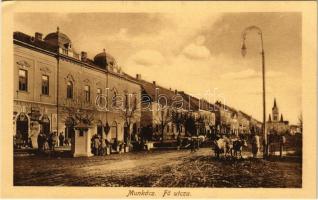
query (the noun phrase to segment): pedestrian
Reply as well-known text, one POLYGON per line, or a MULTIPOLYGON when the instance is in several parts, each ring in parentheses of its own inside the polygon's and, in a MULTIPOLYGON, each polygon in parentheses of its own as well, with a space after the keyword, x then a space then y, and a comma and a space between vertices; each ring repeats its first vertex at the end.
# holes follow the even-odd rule
POLYGON ((31 138, 29 136, 28 140, 27 147, 32 148, 33 148, 33 146, 31 138))
POLYGON ((43 134, 40 130, 40 132, 37 138, 38 150, 40 152, 42 152, 43 148, 43 134))
POLYGON ((281 134, 279 142, 280 148, 280 157, 284 156, 283 155, 284 144, 286 143, 286 138, 283 134, 282 136, 281 134))
POLYGON ((47 140, 49 149, 52 150, 52 140, 53 134, 51 131, 48 135, 47 140))
POLYGON ((46 135, 47 134, 42 134, 43 140, 42 138, 43 142, 42 151, 44 152, 49 149, 49 145, 48 138, 46 135))
POLYGON ((101 150, 100 155, 104 156, 106 153, 106 147, 107 147, 105 139, 101 139, 101 150))
POLYGON ((191 138, 191 152, 195 152, 196 150, 196 142, 194 138, 191 138))
POLYGON ((99 137, 95 134, 94 141, 94 151, 95 149, 94 155, 98 156, 99 155, 100 141, 99 137))
POLYGON ((55 147, 57 146, 58 140, 57 132, 53 132, 52 137, 51 141, 52 139, 52 150, 55 151, 55 147))
POLYGON ((18 149, 21 149, 22 143, 23 143, 22 136, 21 132, 18 130, 16 136, 16 145, 18 149))
POLYGON ((69 138, 65 138, 64 140, 64 144, 67 146, 70 146, 70 143, 69 138))
POLYGON ((253 134, 252 137, 252 142, 251 140, 252 146, 252 150, 253 158, 257 158, 257 155, 259 151, 260 145, 260 139, 258 135, 257 134, 253 134))
POLYGON ((59 146, 63 146, 64 144, 64 140, 65 138, 63 132, 60 132, 59 137, 59 146))
POLYGON ((181 138, 179 133, 177 136, 177 150, 180 150, 181 146, 181 138))

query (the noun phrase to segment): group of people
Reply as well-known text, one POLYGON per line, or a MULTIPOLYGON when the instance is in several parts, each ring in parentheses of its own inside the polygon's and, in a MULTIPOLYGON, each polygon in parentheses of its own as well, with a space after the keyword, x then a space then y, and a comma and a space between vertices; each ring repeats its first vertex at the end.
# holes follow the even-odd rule
POLYGON ((91 147, 92 153, 96 156, 103 156, 107 154, 107 148, 109 145, 110 143, 106 140, 108 139, 104 139, 98 134, 94 134, 91 139, 91 147))
POLYGON ((238 136, 229 134, 215 134, 212 138, 214 149, 221 150, 224 154, 229 153, 231 149, 236 151, 241 152, 243 147, 248 147, 247 142, 250 143, 250 148, 253 158, 257 158, 258 156, 261 152, 261 144, 262 142, 262 146, 263 152, 264 154, 266 150, 267 151, 272 154, 274 154, 278 148, 279 150, 279 155, 281 156, 283 155, 284 147, 286 142, 286 138, 284 135, 274 134, 268 134, 267 143, 267 147, 265 146, 265 142, 264 137, 261 142, 261 137, 260 138, 259 133, 253 132, 247 137, 247 136, 243 134, 238 136), (237 145, 237 147, 234 146, 237 145))
POLYGON ((32 141, 30 137, 26 138, 23 138, 23 137, 20 131, 17 131, 17 133, 14 138, 14 148, 20 149, 23 148, 33 148, 32 141))
POLYGON ((57 132, 52 132, 48 134, 46 134, 41 131, 40 132, 37 138, 38 149, 40 152, 44 152, 48 150, 55 151, 55 147, 60 146, 69 145, 69 143, 67 139, 66 140, 63 132, 61 132, 58 136, 57 132))

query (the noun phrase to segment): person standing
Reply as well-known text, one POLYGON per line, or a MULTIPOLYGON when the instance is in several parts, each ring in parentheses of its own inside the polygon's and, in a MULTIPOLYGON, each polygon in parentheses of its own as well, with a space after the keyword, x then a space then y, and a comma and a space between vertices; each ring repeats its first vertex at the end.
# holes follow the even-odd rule
POLYGON ((259 151, 260 145, 260 139, 258 135, 257 134, 253 134, 252 137, 252 150, 253 158, 257 158, 257 155, 259 151))
POLYGON ((57 132, 54 132, 52 135, 52 150, 55 151, 55 147, 57 146, 58 139, 57 132))
POLYGON ((284 156, 283 155, 284 144, 286 143, 286 139, 284 135, 281 135, 280 138, 279 142, 280 146, 280 157, 284 156))
POLYGON ((59 146, 64 146, 64 140, 65 138, 63 133, 62 131, 59 135, 59 146))
POLYGON ((177 136, 177 150, 180 150, 181 146, 181 141, 182 143, 181 138, 179 133, 177 136))
POLYGON ((37 138, 38 150, 40 152, 44 151, 43 150, 43 134, 44 133, 40 132, 37 138))
POLYGON ((97 157, 99 155, 100 141, 99 137, 96 135, 95 134, 94 141, 94 150, 96 151, 94 153, 97 157))
POLYGON ((21 149, 22 143, 23 143, 22 140, 22 135, 20 131, 17 131, 16 138, 16 143, 17 149, 21 149))

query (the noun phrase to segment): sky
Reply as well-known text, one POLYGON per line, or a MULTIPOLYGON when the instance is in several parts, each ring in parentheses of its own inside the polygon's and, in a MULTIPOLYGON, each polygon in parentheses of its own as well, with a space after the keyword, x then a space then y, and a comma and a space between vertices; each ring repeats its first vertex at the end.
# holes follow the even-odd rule
POLYGON ((195 96, 205 98, 212 102, 219 99, 226 104, 249 114, 262 121, 261 45, 259 34, 254 31, 248 32, 246 40, 247 53, 245 57, 241 56, 242 32, 248 26, 255 25, 261 28, 264 42, 266 79, 266 118, 271 111, 275 97, 279 108, 279 112, 283 114, 285 120, 289 120, 291 124, 296 124, 301 111, 301 84, 302 62, 301 13, 279 13, 244 13, 240 13, 102 13, 20 13, 15 15, 14 22, 15 31, 20 31, 33 36, 35 32, 41 32, 44 36, 55 31, 58 25, 61 31, 69 36, 75 50, 88 52, 88 57, 92 58, 105 48, 107 52, 114 56, 123 71, 134 76, 138 73, 144 79, 174 90, 184 91, 195 96))

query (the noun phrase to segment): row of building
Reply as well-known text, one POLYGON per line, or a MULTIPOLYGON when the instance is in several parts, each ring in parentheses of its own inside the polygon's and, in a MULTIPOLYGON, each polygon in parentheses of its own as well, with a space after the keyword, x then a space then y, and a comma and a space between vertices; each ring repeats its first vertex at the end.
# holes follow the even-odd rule
MULTIPOLYGON (((13 115, 14 133, 22 136, 23 140, 31 139, 34 147, 38 135, 41 131, 46 134, 51 132, 64 133, 66 138, 71 138, 74 134, 74 127, 81 122, 87 123, 93 131, 112 142, 117 141, 127 142, 141 136, 147 140, 162 139, 175 139, 178 134, 182 135, 193 134, 193 129, 199 134, 207 134, 215 132, 238 134, 243 133, 249 133, 251 129, 259 132, 263 124, 245 113, 218 102, 212 104, 205 100, 194 97, 182 91, 173 90, 162 87, 155 82, 149 82, 142 79, 140 73, 133 77, 125 74, 117 64, 115 59, 104 49, 92 59, 88 58, 86 51, 78 52, 73 48, 72 40, 58 29, 56 31, 45 36, 38 32, 33 36, 28 35, 21 32, 14 32, 13 36, 14 50, 14 104, 13 115)), ((277 123, 276 116, 273 114, 273 122, 277 123)))

